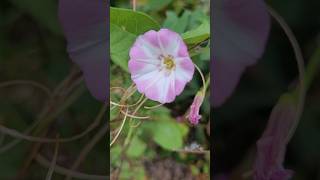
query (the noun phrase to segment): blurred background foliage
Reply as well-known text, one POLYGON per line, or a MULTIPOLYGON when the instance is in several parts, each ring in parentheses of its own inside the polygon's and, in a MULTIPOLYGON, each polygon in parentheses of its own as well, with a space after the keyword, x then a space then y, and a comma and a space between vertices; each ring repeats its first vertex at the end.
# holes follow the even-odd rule
MULTIPOLYGON (((128 148, 125 153, 123 144, 129 132, 129 123, 126 123, 124 128, 116 142, 111 148, 110 154, 111 162, 111 179, 144 179, 148 177, 154 179, 209 179, 209 162, 210 158, 208 153, 202 154, 197 154, 182 152, 177 152, 172 150, 183 150, 191 145, 200 147, 204 150, 210 149, 209 134, 207 129, 209 125, 209 115, 210 109, 209 100, 209 94, 206 98, 201 110, 202 119, 200 124, 193 127, 188 125, 188 120, 181 118, 186 112, 191 104, 195 95, 202 85, 201 77, 195 71, 195 77, 187 86, 183 92, 174 102, 153 110, 148 110, 144 109, 138 112, 138 116, 150 116, 151 118, 143 121, 140 127, 135 128, 135 132, 128 148)), ((155 20, 162 27, 167 28, 182 34, 188 31, 197 29, 201 31, 209 30, 209 9, 210 5, 208 0, 202 1, 198 1, 166 0, 162 1, 154 0, 139 0, 137 3, 137 11, 143 12, 155 20)), ((127 89, 132 83, 129 73, 126 72, 128 54, 122 54, 118 53, 117 48, 121 42, 116 38, 115 34, 119 36, 122 26, 117 22, 127 22, 124 34, 127 33, 125 45, 120 47, 122 51, 128 43, 132 43, 136 35, 142 34, 136 32, 145 28, 138 25, 138 29, 129 29, 135 21, 131 21, 130 17, 126 17, 115 9, 111 14, 111 23, 119 27, 117 31, 110 30, 111 40, 111 54, 112 62, 110 68, 110 87, 120 87, 127 89), (112 19, 117 17, 117 21, 112 19), (132 40, 128 36, 133 37, 132 40)), ((209 75, 209 65, 210 56, 209 41, 204 41, 195 51, 191 52, 195 54, 192 58, 195 63, 199 66, 205 75, 209 75)), ((113 138, 122 122, 123 116, 119 116, 119 108, 115 108, 110 111, 111 136, 113 138)), ((132 9, 132 4, 126 0, 111 1, 111 6, 119 8, 132 9)), ((119 102, 122 96, 121 91, 111 91, 110 96, 113 101, 119 102)), ((152 25, 151 21, 136 16, 134 20, 142 20, 141 26, 149 26, 157 28, 157 25, 152 25)), ((137 92, 127 104, 135 104, 141 95, 137 92)), ((151 101, 147 101, 146 106, 152 106, 158 104, 151 101)), ((189 39, 190 45, 194 45, 195 40, 189 39)))
MULTIPOLYGON (((215 174, 221 177, 225 175, 231 176, 231 179, 240 179, 245 172, 249 172, 252 166, 256 149, 256 142, 260 137, 267 123, 272 108, 277 102, 279 97, 289 89, 293 87, 298 75, 297 66, 292 48, 288 40, 283 31, 276 22, 272 19, 272 26, 264 55, 257 64, 247 69, 235 91, 232 97, 222 106, 213 110, 214 120, 214 128, 212 136, 214 148, 214 164, 215 174)), ((319 84, 320 80, 319 71, 317 71, 315 78, 307 96, 304 113, 296 132, 288 147, 284 166, 295 171, 293 179, 301 180, 320 179, 320 155, 319 151, 320 147, 320 88, 319 84)), ((316 0, 311 0, 307 2, 302 0, 285 0, 281 1, 273 0, 267 0, 266 3, 278 12, 286 21, 293 31, 301 47, 307 65, 314 52, 318 50, 320 43, 320 14, 318 10, 320 6, 320 2, 316 0)), ((315 57, 319 61, 320 57, 315 57)))
MULTIPOLYGON (((28 1, 20 0, 2 0, 0 3, 0 83, 16 80, 31 80, 42 84, 52 90, 57 87, 60 82, 67 77, 73 65, 66 52, 66 45, 58 19, 57 13, 58 4, 58 0, 32 0, 28 1)), ((45 106, 49 99, 48 96, 39 89, 28 85, 15 85, 0 88, 0 124, 2 125, 22 132, 32 124, 45 106)), ((86 89, 77 99, 63 114, 59 115, 49 127, 47 136, 53 138, 59 133, 61 137, 68 137, 83 132, 94 120, 97 115, 102 104, 93 98, 86 89)), ((2 149, 15 139, 0 132, 0 180, 12 179, 18 175, 21 171, 30 154, 32 142, 23 141, 12 148, 3 152, 2 149)), ((78 169, 81 172, 87 172, 93 174, 106 174, 106 168, 108 164, 106 149, 106 145, 107 137, 97 143, 87 156, 84 161, 78 169)), ((60 145, 59 152, 58 164, 67 168, 70 168, 82 149, 92 138, 96 132, 91 132, 79 140, 68 143, 64 143, 60 145)), ((45 179, 49 168, 40 166, 37 162, 33 161, 29 167, 27 173, 19 178, 26 179, 45 179)), ((40 151, 42 155, 51 161, 54 149, 54 143, 43 145, 40 151)), ((53 179, 63 179, 64 177, 54 172, 53 179)), ((100 122, 99 129, 104 123, 100 122)))

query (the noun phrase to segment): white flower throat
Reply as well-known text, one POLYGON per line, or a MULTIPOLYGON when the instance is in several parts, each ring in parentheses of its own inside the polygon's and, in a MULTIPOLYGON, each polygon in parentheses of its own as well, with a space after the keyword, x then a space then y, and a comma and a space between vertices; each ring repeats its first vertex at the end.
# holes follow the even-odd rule
POLYGON ((172 70, 174 70, 176 65, 175 62, 174 57, 170 55, 165 55, 167 56, 162 55, 160 56, 161 64, 161 70, 165 69, 169 74, 172 70))

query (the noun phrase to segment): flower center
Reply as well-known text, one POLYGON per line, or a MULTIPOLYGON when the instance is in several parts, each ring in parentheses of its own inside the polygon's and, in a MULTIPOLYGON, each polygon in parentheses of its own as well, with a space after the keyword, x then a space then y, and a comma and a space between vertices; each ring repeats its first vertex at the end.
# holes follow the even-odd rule
POLYGON ((166 69, 170 70, 174 68, 175 66, 175 64, 172 56, 169 55, 169 56, 164 57, 163 65, 164 64, 166 68, 166 69))

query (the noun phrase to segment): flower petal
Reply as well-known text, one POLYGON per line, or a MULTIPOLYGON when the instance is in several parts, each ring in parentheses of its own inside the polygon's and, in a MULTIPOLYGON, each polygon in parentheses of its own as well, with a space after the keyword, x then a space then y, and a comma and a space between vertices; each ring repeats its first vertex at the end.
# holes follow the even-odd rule
POLYGON ((188 49, 183 40, 179 34, 168 29, 161 29, 158 33, 159 42, 160 42, 163 49, 168 55, 171 55, 175 57, 189 57, 188 49))
POLYGON ((163 83, 163 78, 164 80, 165 76, 164 72, 158 72, 157 70, 146 73, 139 76, 131 76, 136 85, 139 92, 146 95, 149 99, 163 103, 165 103, 163 99, 164 93, 164 92, 163 88, 167 86, 166 84, 162 85, 162 87, 159 87, 159 84, 163 83))
POLYGON ((239 0, 235 1, 229 0, 215 0, 213 6, 214 20, 213 18, 214 26, 214 46, 213 53, 214 59, 212 64, 212 68, 214 87, 213 85, 211 100, 214 106, 220 106, 231 95, 239 80, 242 73, 243 73, 247 66, 253 65, 262 54, 264 49, 270 27, 270 20, 263 0, 239 0))
POLYGON ((158 69, 158 65, 152 62, 148 62, 147 60, 134 60, 130 59, 128 63, 129 71, 131 72, 131 76, 134 77, 135 77, 143 75, 152 71, 156 71, 158 69))
POLYGON ((270 116, 267 126, 261 138, 257 142, 257 155, 255 160, 254 171, 254 180, 267 180, 271 179, 278 180, 286 180, 291 178, 293 171, 285 169, 283 166, 283 162, 285 157, 286 147, 288 143, 288 139, 291 129, 294 125, 297 113, 295 101, 290 95, 284 95, 279 101, 273 109, 270 116))
POLYGON ((67 48, 69 55, 74 62, 79 65, 84 74, 85 81, 92 95, 102 101, 107 101, 107 92, 109 84, 107 82, 108 70, 107 65, 108 55, 106 51, 108 49, 107 36, 107 29, 106 22, 108 11, 106 4, 102 1, 98 0, 79 0, 75 1, 65 0, 59 0, 59 18, 65 35, 67 40, 67 48))
POLYGON ((192 79, 194 72, 195 68, 193 63, 191 59, 188 57, 184 58, 180 58, 176 59, 176 78, 184 82, 188 82, 192 79))
POLYGON ((153 30, 151 30, 142 35, 139 36, 132 47, 132 48, 130 51, 130 58, 133 59, 158 59, 161 54, 162 54, 157 36, 157 32, 153 30))

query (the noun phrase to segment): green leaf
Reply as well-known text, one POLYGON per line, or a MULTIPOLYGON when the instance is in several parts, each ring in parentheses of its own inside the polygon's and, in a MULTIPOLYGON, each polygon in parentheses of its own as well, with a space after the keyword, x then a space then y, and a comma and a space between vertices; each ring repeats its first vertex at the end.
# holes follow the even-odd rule
POLYGON ((154 30, 158 30, 160 29, 160 25, 152 18, 146 14, 141 12, 130 10, 128 9, 110 7, 110 23, 111 23, 118 26, 119 27, 123 30, 129 32, 133 34, 138 35, 145 33, 145 32, 153 29, 154 30))
POLYGON ((136 36, 123 30, 117 26, 111 23, 110 24, 110 48, 111 60, 117 65, 118 65, 124 70, 128 72, 129 51, 136 38, 136 36))
POLYGON ((114 107, 111 111, 110 109, 110 115, 109 118, 110 116, 110 121, 111 121, 117 118, 119 114, 120 110, 117 106, 115 109, 114 107))
POLYGON ((190 20, 188 27, 188 29, 194 29, 198 27, 200 25, 201 25, 204 20, 209 21, 210 21, 210 17, 202 10, 204 9, 198 9, 194 11, 193 11, 191 15, 190 20))
POLYGON ((110 155, 111 161, 110 159, 111 165, 115 166, 116 165, 117 165, 118 162, 120 158, 122 148, 120 148, 122 147, 118 145, 114 145, 111 149, 110 151, 110 155))
POLYGON ((181 148, 183 144, 183 141, 184 137, 188 132, 188 127, 179 123, 174 119, 171 116, 170 111, 168 108, 164 107, 160 107, 153 111, 146 111, 145 113, 151 117, 149 121, 144 122, 141 127, 143 132, 146 133, 143 137, 147 136, 150 137, 151 135, 152 140, 163 148, 168 150, 172 150, 181 148))
POLYGON ((146 5, 148 10, 153 10, 155 11, 160 10, 171 3, 173 1, 171 0, 149 0, 147 4, 146 5))
POLYGON ((183 137, 187 135, 189 131, 189 129, 187 125, 183 123, 179 123, 178 125, 181 133, 183 137))
POLYGON ((58 34, 62 34, 58 20, 57 11, 57 6, 55 1, 53 0, 11 0, 9 1, 15 5, 15 6, 28 13, 40 24, 46 27, 47 28, 51 31, 58 34))
POLYGON ((185 43, 190 44, 197 44, 209 38, 210 36, 210 25, 208 21, 204 21, 200 26, 195 29, 188 31, 182 34, 182 38, 184 39, 185 43))
POLYGON ((210 55, 211 51, 210 53, 210 47, 206 47, 204 48, 203 49, 203 50, 200 55, 200 59, 206 61, 210 61, 210 55))
POLYGON ((163 24, 163 27, 167 28, 179 33, 183 33, 186 29, 187 28, 191 13, 190 11, 184 11, 184 12, 181 17, 178 17, 175 12, 171 11, 168 11, 166 14, 167 17, 163 24))
POLYGON ((153 135, 153 140, 163 148, 165 149, 172 150, 181 148, 183 144, 183 134, 182 134, 179 126, 178 123, 172 120, 160 120, 154 122, 153 135))
POLYGON ((138 136, 134 136, 134 138, 133 138, 127 151, 126 154, 130 157, 136 158, 141 156, 144 152, 146 148, 146 143, 141 140, 138 136))
POLYGON ((134 166, 130 166, 127 160, 122 163, 122 166, 119 179, 127 179, 144 180, 146 176, 146 175, 143 164, 141 163, 135 163, 134 166))

